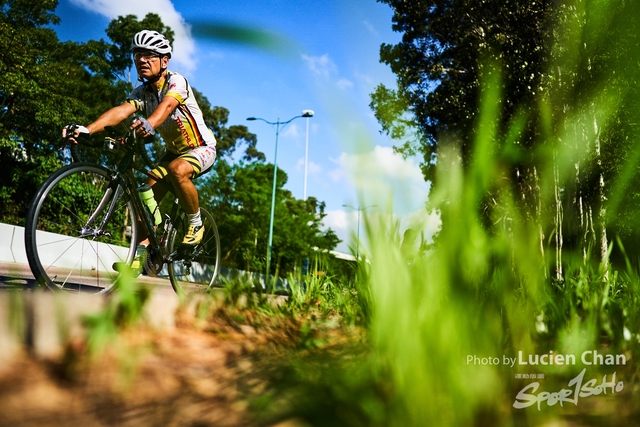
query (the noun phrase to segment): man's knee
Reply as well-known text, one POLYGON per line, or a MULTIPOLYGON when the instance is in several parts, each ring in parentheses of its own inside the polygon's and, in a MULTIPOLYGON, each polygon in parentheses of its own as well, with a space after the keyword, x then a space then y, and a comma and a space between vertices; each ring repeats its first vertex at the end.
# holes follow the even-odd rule
POLYGON ((168 165, 168 170, 171 176, 179 180, 190 179, 193 174, 193 169, 192 165, 185 161, 181 159, 176 159, 168 165))

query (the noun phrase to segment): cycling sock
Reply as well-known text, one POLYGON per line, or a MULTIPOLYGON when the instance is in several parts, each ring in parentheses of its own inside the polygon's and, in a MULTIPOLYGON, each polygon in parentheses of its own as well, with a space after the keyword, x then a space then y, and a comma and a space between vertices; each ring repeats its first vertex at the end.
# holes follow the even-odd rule
POLYGON ((200 209, 198 209, 197 213, 193 214, 187 214, 187 216, 189 220, 189 224, 191 225, 198 226, 202 226, 202 222, 200 213, 200 209))

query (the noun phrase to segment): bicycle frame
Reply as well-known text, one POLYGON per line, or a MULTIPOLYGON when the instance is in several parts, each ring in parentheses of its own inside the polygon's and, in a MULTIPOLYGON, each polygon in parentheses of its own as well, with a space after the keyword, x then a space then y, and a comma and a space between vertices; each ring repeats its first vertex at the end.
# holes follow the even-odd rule
POLYGON ((179 293, 189 290, 209 290, 218 275, 220 260, 220 239, 214 219, 206 209, 201 209, 203 232, 200 242, 194 245, 183 245, 182 240, 190 226, 170 180, 160 179, 153 173, 154 165, 143 146, 144 141, 136 137, 134 131, 128 131, 124 136, 91 141, 86 139, 70 146, 74 163, 64 166, 44 181, 31 201, 25 224, 25 246, 30 267, 38 283, 52 290, 65 290, 109 292, 117 283, 123 268, 130 266, 138 252, 139 239, 148 238, 148 244, 142 267, 150 276, 157 276, 165 265, 173 289, 179 293), (147 176, 163 187, 157 194, 169 192, 174 196, 172 208, 165 208, 163 223, 157 225, 139 191, 140 178, 136 171, 147 176), (117 157, 109 157, 107 162, 82 161, 79 150, 82 145, 108 151, 120 151, 117 157), (138 155, 145 161, 145 167, 138 164, 138 155))
MULTIPOLYGON (((135 154, 139 153, 142 143, 136 137, 134 132, 130 132, 127 136, 122 138, 120 145, 125 149, 125 154, 113 171, 112 183, 103 197, 91 218, 87 221, 86 228, 80 232, 83 237, 104 235, 104 229, 110 220, 121 198, 126 193, 131 201, 136 215, 148 237, 150 242, 149 246, 152 253, 159 253, 163 239, 159 239, 155 231, 155 226, 148 211, 137 190, 138 184, 132 170, 136 170, 152 178, 156 178, 147 170, 136 168, 133 162, 135 154), (108 208, 99 229, 90 229, 91 224, 105 208, 108 208)), ((173 194, 173 188, 161 179, 156 182, 164 186, 173 194)), ((170 218, 177 214, 177 206, 173 207, 170 218)), ((165 233, 168 227, 164 227, 165 233)))

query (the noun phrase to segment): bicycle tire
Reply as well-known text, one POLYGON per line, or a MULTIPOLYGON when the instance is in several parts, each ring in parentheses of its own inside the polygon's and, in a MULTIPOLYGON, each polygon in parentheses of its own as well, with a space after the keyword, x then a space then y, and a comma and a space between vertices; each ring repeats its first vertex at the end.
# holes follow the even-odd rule
POLYGON ((114 194, 110 172, 104 167, 91 163, 82 162, 68 165, 60 169, 50 176, 38 190, 30 205, 25 224, 25 247, 29 265, 34 276, 39 284, 51 290, 83 291, 96 293, 109 291, 117 281, 120 274, 113 269, 114 262, 123 262, 130 265, 135 255, 137 236, 137 223, 133 205, 126 191, 118 190, 121 195, 111 218, 104 228, 105 232, 98 235, 95 231, 103 219, 114 194), (87 223, 93 216, 93 222, 87 223))
POLYGON ((188 219, 183 211, 180 216, 173 224, 167 243, 167 252, 171 258, 167 260, 167 268, 172 287, 177 294, 186 294, 207 292, 211 290, 218 276, 220 267, 220 241, 218 229, 212 216, 205 208, 200 209, 205 232, 201 243, 192 248, 182 245, 182 240, 188 228, 188 219))

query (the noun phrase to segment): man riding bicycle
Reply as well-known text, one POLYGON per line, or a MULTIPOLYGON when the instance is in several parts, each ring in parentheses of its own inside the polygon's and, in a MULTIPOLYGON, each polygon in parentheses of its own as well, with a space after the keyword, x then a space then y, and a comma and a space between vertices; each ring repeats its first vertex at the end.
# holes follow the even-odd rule
MULTIPOLYGON (((138 135, 145 138, 159 133, 165 141, 167 152, 155 169, 150 172, 158 179, 150 179, 149 183, 154 191, 154 198, 159 202, 167 192, 166 187, 153 185, 158 181, 166 178, 172 184, 181 205, 189 217, 189 227, 183 241, 184 245, 197 245, 202 239, 204 229, 200 213, 197 189, 191 179, 210 169, 216 158, 216 140, 212 132, 205 124, 202 113, 186 78, 167 69, 172 51, 170 43, 163 35, 155 31, 144 30, 137 33, 132 40, 132 53, 139 80, 143 83, 135 88, 124 103, 105 112, 94 122, 86 126, 75 127, 73 137, 87 136, 123 122, 133 114, 141 114, 131 125, 138 135)), ((141 236, 141 245, 148 245, 147 236, 141 236)), ((62 136, 67 136, 67 130, 72 128, 65 128, 62 136)), ((144 262, 137 259, 134 263, 139 264, 144 262)), ((139 265, 131 265, 135 269, 139 265)))

